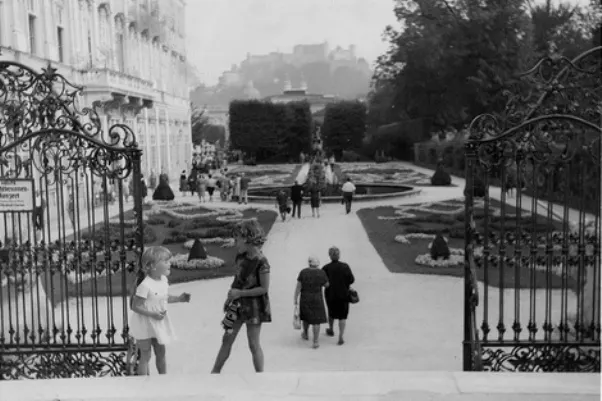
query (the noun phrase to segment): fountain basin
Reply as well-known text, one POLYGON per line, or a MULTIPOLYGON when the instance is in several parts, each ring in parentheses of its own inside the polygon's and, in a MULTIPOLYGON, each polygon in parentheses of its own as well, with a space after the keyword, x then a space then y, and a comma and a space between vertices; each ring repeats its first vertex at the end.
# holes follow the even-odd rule
MULTIPOLYGON (((370 201, 386 199, 396 199, 410 196, 414 196, 420 193, 422 189, 416 189, 412 187, 398 185, 385 183, 373 183, 369 184, 356 184, 356 192, 354 196, 354 202, 370 201)), ((275 203, 276 194, 281 190, 290 191, 290 186, 275 186, 267 186, 251 188, 248 191, 248 198, 250 202, 269 203, 275 203)), ((342 192, 335 195, 321 197, 323 203, 337 203, 341 201, 342 192)), ((309 201, 308 195, 305 200, 309 201)))

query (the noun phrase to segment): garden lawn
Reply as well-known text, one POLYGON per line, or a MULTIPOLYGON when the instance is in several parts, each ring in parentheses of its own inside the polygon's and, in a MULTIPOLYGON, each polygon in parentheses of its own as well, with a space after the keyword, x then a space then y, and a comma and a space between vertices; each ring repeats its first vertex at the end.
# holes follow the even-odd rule
MULTIPOLYGON (((154 214, 145 224, 145 247, 161 245, 169 249, 174 255, 181 254, 189 254, 189 249, 184 248, 184 243, 197 236, 204 238, 211 238, 215 236, 229 237, 229 230, 236 221, 226 222, 217 221, 216 216, 205 217, 189 220, 183 220, 172 217, 166 214, 154 214)), ((126 251, 126 258, 131 264, 125 275, 122 268, 114 275, 99 276, 94 279, 85 280, 77 285, 70 282, 64 273, 47 274, 45 281, 46 292, 55 304, 63 300, 66 286, 69 297, 105 296, 109 295, 118 296, 124 291, 130 294, 135 281, 135 276, 132 270, 136 263, 136 255, 131 251, 126 251)), ((209 243, 203 245, 208 255, 222 259, 225 263, 221 268, 188 270, 171 267, 170 283, 177 283, 231 276, 235 273, 234 262, 236 254, 236 247, 222 247, 222 243, 209 243)), ((274 211, 255 209, 239 210, 243 218, 257 218, 267 235, 278 216, 274 211)), ((120 238, 120 228, 119 224, 111 223, 109 233, 110 238, 120 238)), ((95 231, 98 239, 104 239, 103 224, 97 224, 95 231)), ((194 213, 209 213, 213 210, 200 207, 195 208, 194 213)), ((125 227, 126 239, 133 236, 132 227, 125 227)), ((130 211, 124 214, 124 220, 132 219, 134 214, 130 211)), ((115 261, 119 260, 119 252, 113 252, 111 259, 115 261)), ((178 212, 185 215, 191 215, 193 211, 178 212)), ((82 232, 82 237, 87 237, 87 230, 82 232)), ((100 255, 98 260, 104 260, 100 255)))
MULTIPOLYGON (((417 264, 415 261, 418 255, 430 253, 429 245, 433 239, 409 238, 410 244, 405 244, 395 241, 395 236, 413 233, 435 234, 444 231, 444 236, 448 241, 448 247, 464 249, 464 213, 455 217, 420 211, 409 211, 417 218, 406 218, 395 220, 379 219, 379 216, 396 216, 394 207, 379 207, 371 209, 361 209, 357 213, 366 231, 371 242, 383 260, 388 269, 394 273, 424 274, 445 275, 457 277, 464 277, 464 268, 463 264, 456 267, 432 267, 417 264)), ((487 281, 490 286, 495 287, 514 288, 517 284, 514 268, 505 267, 500 278, 500 269, 489 264, 487 281)), ((520 268, 518 288, 530 288, 531 272, 529 268, 520 268)), ((457 200, 450 203, 444 202, 433 204, 431 208, 443 211, 450 211, 456 209, 462 204, 457 200)), ((549 228, 560 230, 560 223, 555 223, 550 228, 546 218, 541 217, 537 219, 538 234, 544 232, 549 228)), ((534 271, 536 288, 545 288, 546 282, 546 273, 542 271, 534 271)), ((551 274, 551 288, 562 288, 562 279, 557 275, 551 274)), ((483 221, 477 217, 483 215, 483 210, 475 210, 477 230, 482 233, 483 221)), ((505 224, 506 230, 515 230, 516 220, 508 219, 505 224)), ((489 221, 490 229, 499 230, 501 226, 500 222, 489 221)), ((477 271, 477 277, 478 281, 484 281, 484 269, 480 267, 477 271)), ((515 214, 515 209, 507 205, 505 209, 507 214, 515 214)), ((572 288, 575 284, 575 280, 569 277, 568 282, 572 288)), ((500 207, 499 203, 492 201, 491 207, 500 207)), ((497 249, 493 249, 492 254, 497 254, 497 249)), ((526 229, 530 230, 532 226, 528 225, 526 229)), ((507 255, 512 253, 507 251, 507 255)), ((526 247, 523 252, 527 251, 526 247)))

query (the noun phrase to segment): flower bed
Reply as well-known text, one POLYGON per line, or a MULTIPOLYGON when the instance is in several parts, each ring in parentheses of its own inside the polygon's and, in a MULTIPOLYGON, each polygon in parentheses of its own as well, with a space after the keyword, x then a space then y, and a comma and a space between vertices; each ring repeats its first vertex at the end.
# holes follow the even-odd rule
MULTIPOLYGON (((460 277, 464 276, 464 253, 465 213, 462 198, 450 201, 393 207, 385 207, 359 210, 358 214, 371 241, 391 272, 450 275, 460 277), (432 260, 429 250, 431 242, 438 234, 442 234, 448 245, 451 254, 448 259, 432 260)), ((522 247, 521 254, 530 255, 530 247, 524 239, 518 241, 512 237, 517 235, 516 226, 525 227, 520 236, 528 235, 531 239, 531 231, 534 226, 537 238, 545 238, 550 233, 561 242, 560 223, 548 223, 547 218, 517 217, 515 209, 505 206, 505 220, 501 219, 501 205, 494 200, 490 204, 488 225, 489 234, 487 263, 488 269, 488 285, 495 287, 502 285, 506 288, 512 288, 516 285, 526 289, 533 281, 530 275, 535 270, 535 284, 540 287, 546 286, 548 268, 541 258, 545 256, 547 250, 540 239, 536 240, 535 245, 538 250, 537 259, 534 264, 528 259, 515 259, 515 247, 522 247), (504 249, 500 251, 499 244, 504 233, 504 249), (515 277, 517 272, 515 263, 520 263, 519 278, 515 277)), ((551 288, 558 288, 562 286, 561 268, 557 258, 549 268, 551 288)), ((477 278, 482 281, 484 277, 484 257, 482 245, 475 248, 475 261, 477 265, 477 278)), ((482 234, 484 230, 484 204, 481 200, 475 206, 475 220, 477 231, 482 234)), ((561 245, 557 241, 552 248, 555 256, 562 250, 561 245)), ((568 272, 569 280, 573 273, 568 272)))
MULTIPOLYGON (((161 245, 169 249, 175 257, 170 278, 170 283, 175 283, 231 276, 235 273, 235 262, 236 251, 233 238, 228 235, 233 225, 240 221, 251 219, 256 219, 268 234, 278 214, 271 210, 259 210, 251 208, 232 210, 220 208, 204 208, 189 202, 173 202, 151 201, 142 209, 145 220, 145 247, 161 245), (188 255, 187 242, 198 237, 204 246, 209 258, 203 262, 199 261, 187 263, 188 255)), ((69 286, 69 296, 97 296, 121 294, 124 284, 128 293, 132 290, 131 286, 135 282, 134 269, 129 266, 124 278, 121 270, 116 273, 98 272, 95 281, 93 271, 65 271, 49 276, 47 292, 50 293, 50 287, 55 289, 54 295, 57 302, 65 295, 65 291, 59 291, 61 284, 67 282, 69 286)), ((101 232, 103 225, 98 223, 95 229, 98 239, 103 239, 101 232)), ((110 233, 119 234, 118 225, 110 223, 110 233)), ((123 214, 126 220, 133 220, 133 210, 123 214)), ((128 251, 128 262, 136 261, 134 252, 128 251)), ((132 227, 126 229, 126 236, 130 234, 132 227)))
POLYGON ((187 270, 215 269, 223 267, 225 263, 223 259, 213 256, 209 256, 205 259, 197 259, 188 261, 188 254, 178 254, 173 257, 170 262, 172 268, 187 270))
MULTIPOLYGON (((199 241, 204 244, 221 244, 222 247, 227 248, 234 247, 235 243, 234 238, 228 238, 216 237, 214 238, 199 238, 199 241)), ((187 240, 182 246, 187 249, 192 249, 193 245, 195 241, 193 240, 187 240)))

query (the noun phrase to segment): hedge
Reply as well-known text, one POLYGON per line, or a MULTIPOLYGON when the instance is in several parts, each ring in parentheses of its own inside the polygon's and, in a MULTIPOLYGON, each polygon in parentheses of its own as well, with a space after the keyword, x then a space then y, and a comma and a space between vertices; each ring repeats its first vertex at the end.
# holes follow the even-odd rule
MULTIPOLYGON (((531 184, 533 181, 532 168, 527 167, 526 188, 523 192, 529 196, 533 196, 539 199, 553 202, 561 205, 566 203, 569 207, 578 210, 582 209, 590 213, 599 213, 600 183, 600 167, 596 165, 590 154, 583 150, 578 150, 573 159, 565 166, 569 167, 570 177, 567 181, 566 172, 562 172, 559 165, 549 165, 550 173, 538 175, 536 186, 531 184)), ((417 165, 435 170, 440 159, 451 174, 465 178, 465 165, 464 142, 458 141, 440 143, 432 142, 423 142, 414 145, 414 162, 417 165)), ((501 170, 490 172, 489 179, 489 185, 501 186, 501 170)), ((506 177, 512 177, 508 170, 506 170, 506 177)), ((514 187, 517 183, 513 182, 510 186, 514 187)))
POLYGON ((324 141, 324 145, 326 149, 332 152, 337 160, 341 160, 344 151, 352 150, 361 148, 366 131, 367 109, 364 103, 357 101, 342 101, 326 105, 324 120, 321 133, 324 141))
POLYGON ((287 162, 291 160, 297 160, 301 152, 308 152, 311 145, 312 120, 310 107, 307 102, 294 102, 283 104, 272 103, 268 101, 249 100, 247 101, 237 100, 230 103, 229 112, 229 123, 231 148, 245 153, 246 157, 260 163, 269 160, 275 162, 287 162))

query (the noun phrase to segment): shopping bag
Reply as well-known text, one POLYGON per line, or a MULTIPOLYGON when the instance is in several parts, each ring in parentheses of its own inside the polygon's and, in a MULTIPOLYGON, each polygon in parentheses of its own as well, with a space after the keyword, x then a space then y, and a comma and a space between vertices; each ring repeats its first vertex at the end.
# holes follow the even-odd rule
POLYGON ((295 308, 293 320, 293 327, 295 330, 299 330, 302 328, 302 324, 300 318, 300 314, 298 306, 295 307, 295 308))

